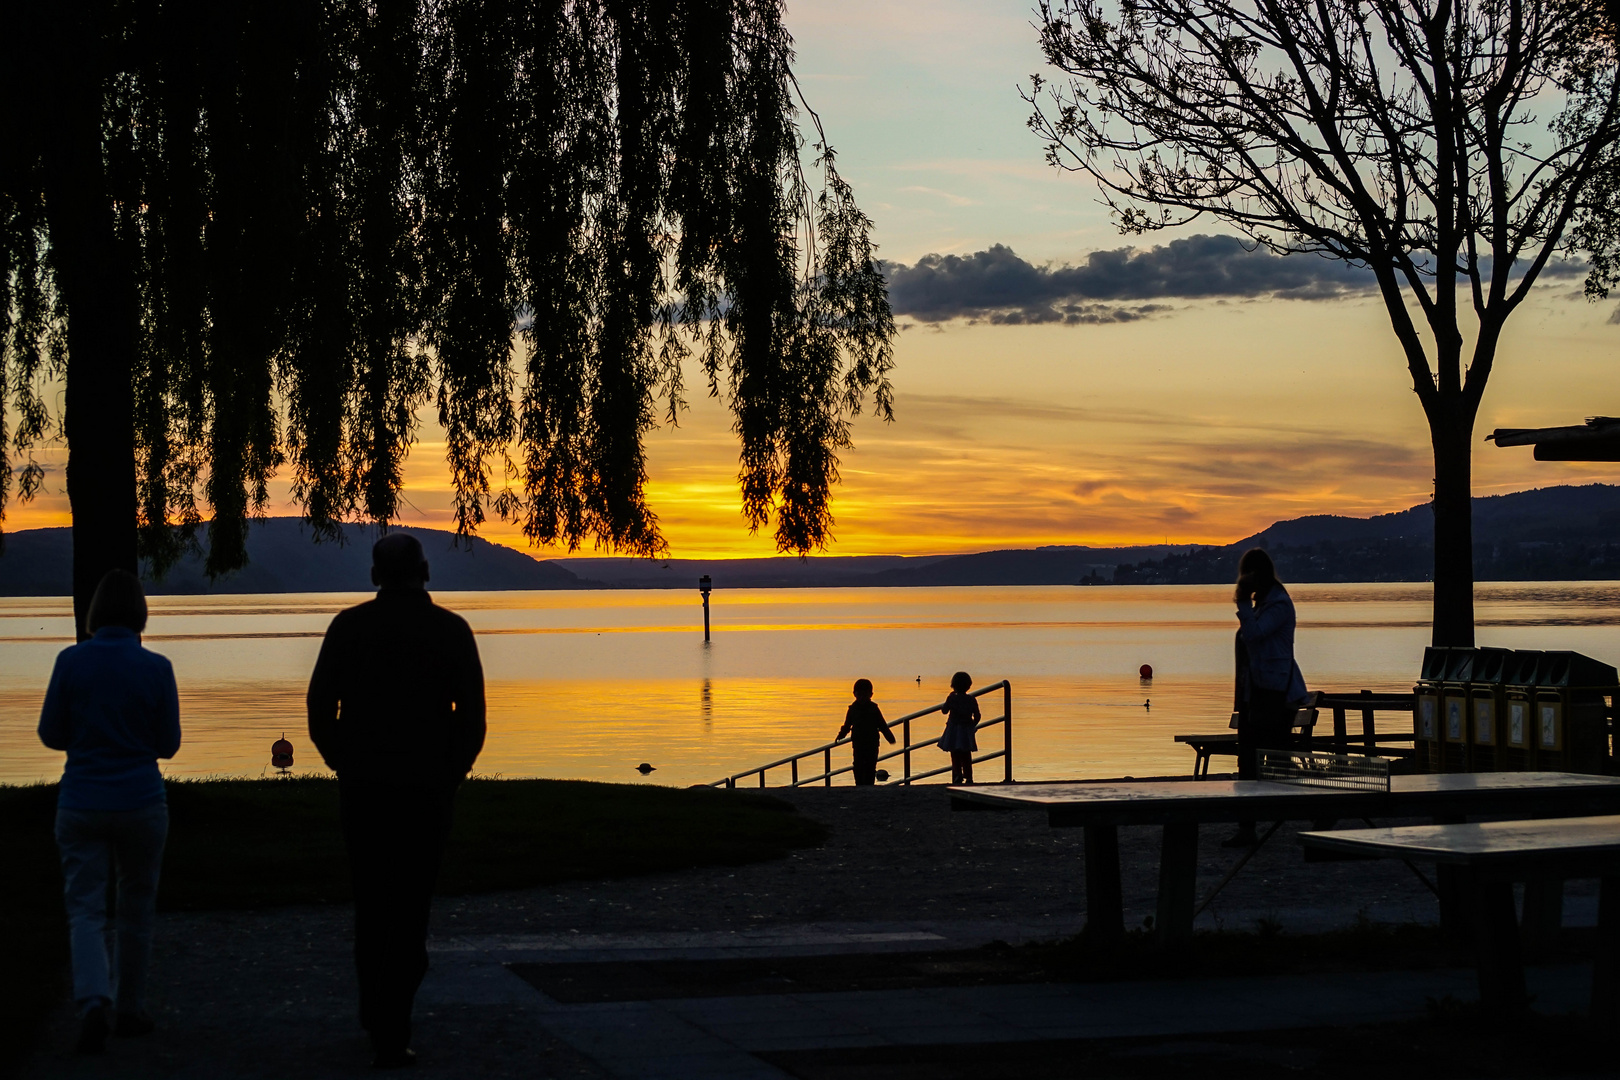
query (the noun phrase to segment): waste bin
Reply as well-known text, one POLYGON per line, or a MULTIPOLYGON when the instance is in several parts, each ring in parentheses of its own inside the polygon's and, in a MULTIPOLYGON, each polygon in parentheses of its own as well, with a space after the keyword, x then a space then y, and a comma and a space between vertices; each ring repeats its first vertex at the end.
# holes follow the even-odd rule
POLYGON ((1608 725, 1609 705, 1620 684, 1616 668, 1579 653, 1562 651, 1545 653, 1535 683, 1533 737, 1536 769, 1603 774, 1611 760, 1608 725))
POLYGON ((1426 647, 1420 675, 1414 687, 1414 739, 1416 764, 1419 770, 1425 772, 1438 772, 1442 770, 1443 753, 1442 716, 1442 686, 1450 659, 1451 650, 1443 647, 1426 647))
POLYGON ((1469 732, 1470 721, 1469 687, 1478 650, 1470 648, 1451 648, 1441 682, 1441 772, 1472 772, 1469 732))
POLYGON ((1544 654, 1538 651, 1517 650, 1509 660, 1504 681, 1504 709, 1496 755, 1499 768, 1505 771, 1523 771, 1536 768, 1534 732, 1536 688, 1544 654))
POLYGON ((1474 652, 1468 686, 1469 726, 1469 760, 1471 771, 1494 771, 1502 768, 1498 761, 1499 719, 1504 712, 1505 700, 1504 679, 1515 654, 1510 650, 1495 648, 1478 648, 1474 652))

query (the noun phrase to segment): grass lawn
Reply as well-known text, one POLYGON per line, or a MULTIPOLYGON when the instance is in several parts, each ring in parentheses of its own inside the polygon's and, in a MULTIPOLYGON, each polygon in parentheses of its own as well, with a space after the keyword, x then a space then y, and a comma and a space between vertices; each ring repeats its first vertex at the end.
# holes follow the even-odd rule
MULTIPOLYGON (((783 856, 791 849, 819 844, 826 831, 781 800, 746 792, 545 780, 473 780, 464 783, 457 798, 454 828, 437 892, 456 895, 585 879, 621 877, 708 865, 735 865, 783 856)), ((171 822, 159 898, 159 910, 238 908, 345 901, 350 895, 339 827, 337 781, 322 778, 172 781, 167 785, 171 822)), ((65 993, 67 942, 58 861, 52 834, 56 785, 0 786, 0 860, 6 883, 0 892, 0 1033, 0 1075, 27 1055, 43 1017, 65 993)))

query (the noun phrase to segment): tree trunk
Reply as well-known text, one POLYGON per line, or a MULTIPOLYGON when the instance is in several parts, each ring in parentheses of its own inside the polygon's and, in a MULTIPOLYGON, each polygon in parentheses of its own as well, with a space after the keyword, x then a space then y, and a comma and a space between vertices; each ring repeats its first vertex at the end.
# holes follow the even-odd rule
POLYGON ((1434 646, 1472 646, 1474 642, 1472 521, 1471 516, 1471 469, 1473 410, 1456 397, 1439 401, 1429 418, 1434 456, 1434 531, 1433 642, 1434 646))
POLYGON ((68 445, 67 486, 72 517, 74 613, 79 639, 85 639, 89 601, 105 572, 117 568, 138 572, 133 367, 138 346, 137 297, 117 237, 102 153, 99 4, 73 5, 59 17, 59 67, 50 83, 45 144, 45 194, 51 258, 57 286, 67 307, 68 358, 64 406, 64 427, 68 445))

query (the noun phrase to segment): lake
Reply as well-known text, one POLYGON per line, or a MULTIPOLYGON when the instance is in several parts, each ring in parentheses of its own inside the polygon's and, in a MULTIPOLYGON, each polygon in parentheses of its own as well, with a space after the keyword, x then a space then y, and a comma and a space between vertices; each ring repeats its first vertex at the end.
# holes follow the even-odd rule
MULTIPOLYGON (((1193 753, 1171 740, 1175 733, 1224 730, 1230 713, 1233 618, 1229 586, 718 590, 713 595, 714 641, 705 646, 697 592, 652 591, 436 593, 435 600, 465 615, 476 631, 489 687, 489 739, 476 771, 487 775, 564 777, 680 785, 707 782, 832 739, 841 722, 854 678, 869 677, 890 719, 944 699, 952 672, 966 669, 980 686, 1007 678, 1014 688, 1016 778, 1029 780, 1190 772, 1193 753), (658 767, 645 782, 633 767, 643 760, 658 767), (1138 681, 1142 663, 1156 669, 1151 686, 1138 681)), ((185 745, 164 770, 174 776, 266 774, 271 742, 285 732, 296 748, 296 772, 322 771, 306 733, 302 699, 321 636, 332 615, 366 593, 152 597, 146 645, 173 660, 179 682, 185 745)), ((1300 620, 1296 654, 1313 690, 1410 690, 1429 636, 1429 587, 1425 584, 1293 585, 1300 620)), ((56 778, 63 756, 40 747, 34 731, 54 655, 72 641, 71 605, 65 598, 0 598, 0 783, 56 778)), ((1620 582, 1483 584, 1476 589, 1479 645, 1577 650, 1612 664, 1620 659, 1620 582)), ((949 763, 938 750, 921 750, 914 760, 918 769, 949 763)), ((980 747, 999 748, 999 729, 990 730, 980 747)), ((913 722, 923 735, 943 717, 913 722)), ((1000 762, 981 766, 999 779, 1000 762)))

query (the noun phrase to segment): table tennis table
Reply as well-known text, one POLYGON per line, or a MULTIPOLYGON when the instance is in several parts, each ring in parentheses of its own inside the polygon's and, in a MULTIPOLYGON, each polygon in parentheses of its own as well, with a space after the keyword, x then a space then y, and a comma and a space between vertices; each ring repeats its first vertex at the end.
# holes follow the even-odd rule
POLYGON ((1332 855, 1428 861, 1460 870, 1472 926, 1481 1002, 1490 1012, 1509 1013, 1528 1007, 1519 930, 1515 917, 1513 883, 1591 877, 1601 878, 1598 937, 1593 976, 1590 1018, 1611 1027, 1620 1017, 1617 982, 1620 977, 1620 816, 1604 816, 1307 832, 1299 834, 1308 854, 1320 852, 1332 855))
MULTIPOLYGON (((1426 818, 1440 824, 1466 821, 1470 817, 1554 818, 1620 812, 1620 778, 1555 772, 1507 772, 1386 776, 1387 790, 1272 780, 1168 780, 1047 783, 950 787, 953 808, 1046 812, 1051 827, 1083 827, 1088 939, 1101 943, 1124 935, 1124 925, 1117 828, 1121 826, 1163 826, 1155 930, 1163 945, 1172 946, 1190 940, 1195 912, 1199 825, 1253 821, 1426 818)), ((1449 916, 1442 892, 1442 919, 1449 916)))

